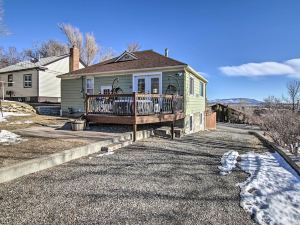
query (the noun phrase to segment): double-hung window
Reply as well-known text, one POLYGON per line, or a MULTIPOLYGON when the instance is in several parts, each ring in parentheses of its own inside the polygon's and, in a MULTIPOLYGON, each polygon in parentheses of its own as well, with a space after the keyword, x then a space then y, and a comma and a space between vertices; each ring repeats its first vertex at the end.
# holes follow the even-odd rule
POLYGON ((8 76, 8 87, 14 86, 13 85, 13 76, 14 75, 10 74, 8 76))
POLYGON ((91 95, 95 94, 94 93, 94 78, 87 78, 86 81, 86 94, 91 95))
POLYGON ((203 82, 200 81, 199 84, 199 95, 203 97, 204 95, 204 86, 203 82))
POLYGON ((24 74, 23 79, 24 88, 31 88, 32 86, 32 74, 24 74))
POLYGON ((194 78, 190 77, 190 80, 189 85, 190 83, 189 87, 189 91, 190 95, 194 95, 194 78))

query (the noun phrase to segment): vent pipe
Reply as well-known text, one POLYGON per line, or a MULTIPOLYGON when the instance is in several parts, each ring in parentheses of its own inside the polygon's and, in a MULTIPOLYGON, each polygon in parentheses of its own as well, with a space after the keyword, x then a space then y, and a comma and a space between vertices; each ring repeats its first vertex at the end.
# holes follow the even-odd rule
POLYGON ((165 56, 168 57, 169 53, 169 52, 168 48, 165 48, 165 56))

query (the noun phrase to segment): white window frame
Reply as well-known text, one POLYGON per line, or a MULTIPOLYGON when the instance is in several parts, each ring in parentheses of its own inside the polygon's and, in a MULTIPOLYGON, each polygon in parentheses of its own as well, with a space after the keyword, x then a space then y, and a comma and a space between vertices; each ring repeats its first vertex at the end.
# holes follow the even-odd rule
POLYGON ((159 94, 162 94, 162 72, 146 72, 144 73, 139 73, 133 74, 132 79, 132 90, 133 92, 137 92, 138 91, 137 89, 136 82, 136 78, 139 77, 145 78, 145 90, 151 89, 152 88, 148 86, 151 85, 151 78, 159 77, 159 94))
POLYGON ((23 87, 26 88, 32 88, 32 78, 32 74, 24 74, 23 77, 23 87), (31 79, 30 81, 27 80, 26 82, 26 78, 28 75, 31 79))
POLYGON ((200 116, 199 114, 200 117, 199 119, 200 125, 200 127, 202 127, 204 118, 203 116, 203 112, 200 112, 200 116))
POLYGON ((92 94, 94 94, 94 88, 95 90, 94 85, 94 77, 86 77, 86 83, 85 87, 86 87, 85 91, 86 95, 88 93, 88 89, 91 90, 92 90, 92 94), (88 83, 87 81, 89 80, 92 80, 92 88, 89 88, 87 87, 88 83))
POLYGON ((194 115, 192 114, 190 114, 189 119, 189 132, 193 132, 194 130, 194 115), (192 130, 191 127, 191 122, 190 124, 191 121, 191 117, 192 119, 192 130))
POLYGON ((203 82, 199 80, 199 96, 204 97, 204 83, 203 82), (202 94, 201 92, 202 89, 202 94))
POLYGON ((195 94, 195 78, 191 76, 189 78, 189 94, 190 96, 194 96, 195 94), (191 79, 193 82, 192 81, 193 84, 192 89, 191 89, 191 79), (192 92, 191 94, 191 90, 192 90, 192 92))
POLYGON ((101 95, 102 94, 104 94, 104 90, 109 89, 111 93, 112 87, 113 86, 109 86, 107 85, 105 86, 100 86, 101 95))
POLYGON ((8 83, 8 87, 12 87, 13 85, 13 74, 8 74, 7 79, 8 83), (10 79, 11 76, 11 81, 10 79))

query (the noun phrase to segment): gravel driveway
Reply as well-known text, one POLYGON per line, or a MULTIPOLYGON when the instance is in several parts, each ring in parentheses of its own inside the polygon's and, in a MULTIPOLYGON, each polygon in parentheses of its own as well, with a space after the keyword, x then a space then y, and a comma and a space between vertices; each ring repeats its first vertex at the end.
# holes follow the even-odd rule
POLYGON ((239 205, 239 189, 235 184, 246 179, 247 175, 239 171, 235 171, 231 174, 225 177, 219 175, 218 167, 222 154, 229 150, 236 150, 242 153, 252 150, 261 151, 266 151, 259 141, 253 136, 232 129, 212 132, 204 132, 187 136, 179 140, 173 140, 152 138, 119 150, 114 154, 101 157, 92 156, 83 158, 0 185, 0 224, 141 224, 254 224, 249 216, 239 205))

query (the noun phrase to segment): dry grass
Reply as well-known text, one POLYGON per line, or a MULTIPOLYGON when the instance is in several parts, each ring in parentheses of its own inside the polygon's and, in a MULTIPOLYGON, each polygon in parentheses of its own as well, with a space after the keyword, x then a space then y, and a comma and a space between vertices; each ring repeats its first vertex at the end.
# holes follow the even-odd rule
MULTIPOLYGON (((68 141, 68 140, 56 138, 30 137, 25 137, 21 137, 28 140, 17 144, 6 145, 0 144, 0 167, 9 165, 23 161, 47 155, 57 152, 69 149, 80 146, 86 145, 86 142, 77 140, 68 141)), ((61 126, 65 124, 69 119, 60 117, 37 115, 39 114, 31 114, 28 116, 14 116, 8 117, 6 122, 0 122, 0 130, 7 130, 13 132, 19 129, 22 129, 34 126, 49 126, 54 125, 61 126), (29 124, 24 124, 23 121, 33 121, 29 124), (9 124, 13 122, 23 122, 20 124, 9 124)))
POLYGON ((63 139, 58 139, 35 137, 23 137, 27 140, 20 143, 8 145, 0 145, 0 167, 9 165, 23 161, 51 154, 57 152, 77 147, 86 145, 86 142, 82 141, 67 141, 63 139))
POLYGON ((33 126, 41 126, 58 125, 62 125, 68 121, 69 119, 70 118, 66 118, 51 116, 46 116, 35 114, 31 114, 28 116, 12 116, 7 118, 7 122, 1 122, 0 125, 0 130, 4 129, 7 130, 13 130, 27 128, 33 126), (28 121, 26 120, 31 121, 33 122, 29 124, 23 124, 25 123, 19 124, 9 124, 12 123, 17 122, 21 122, 28 121))

